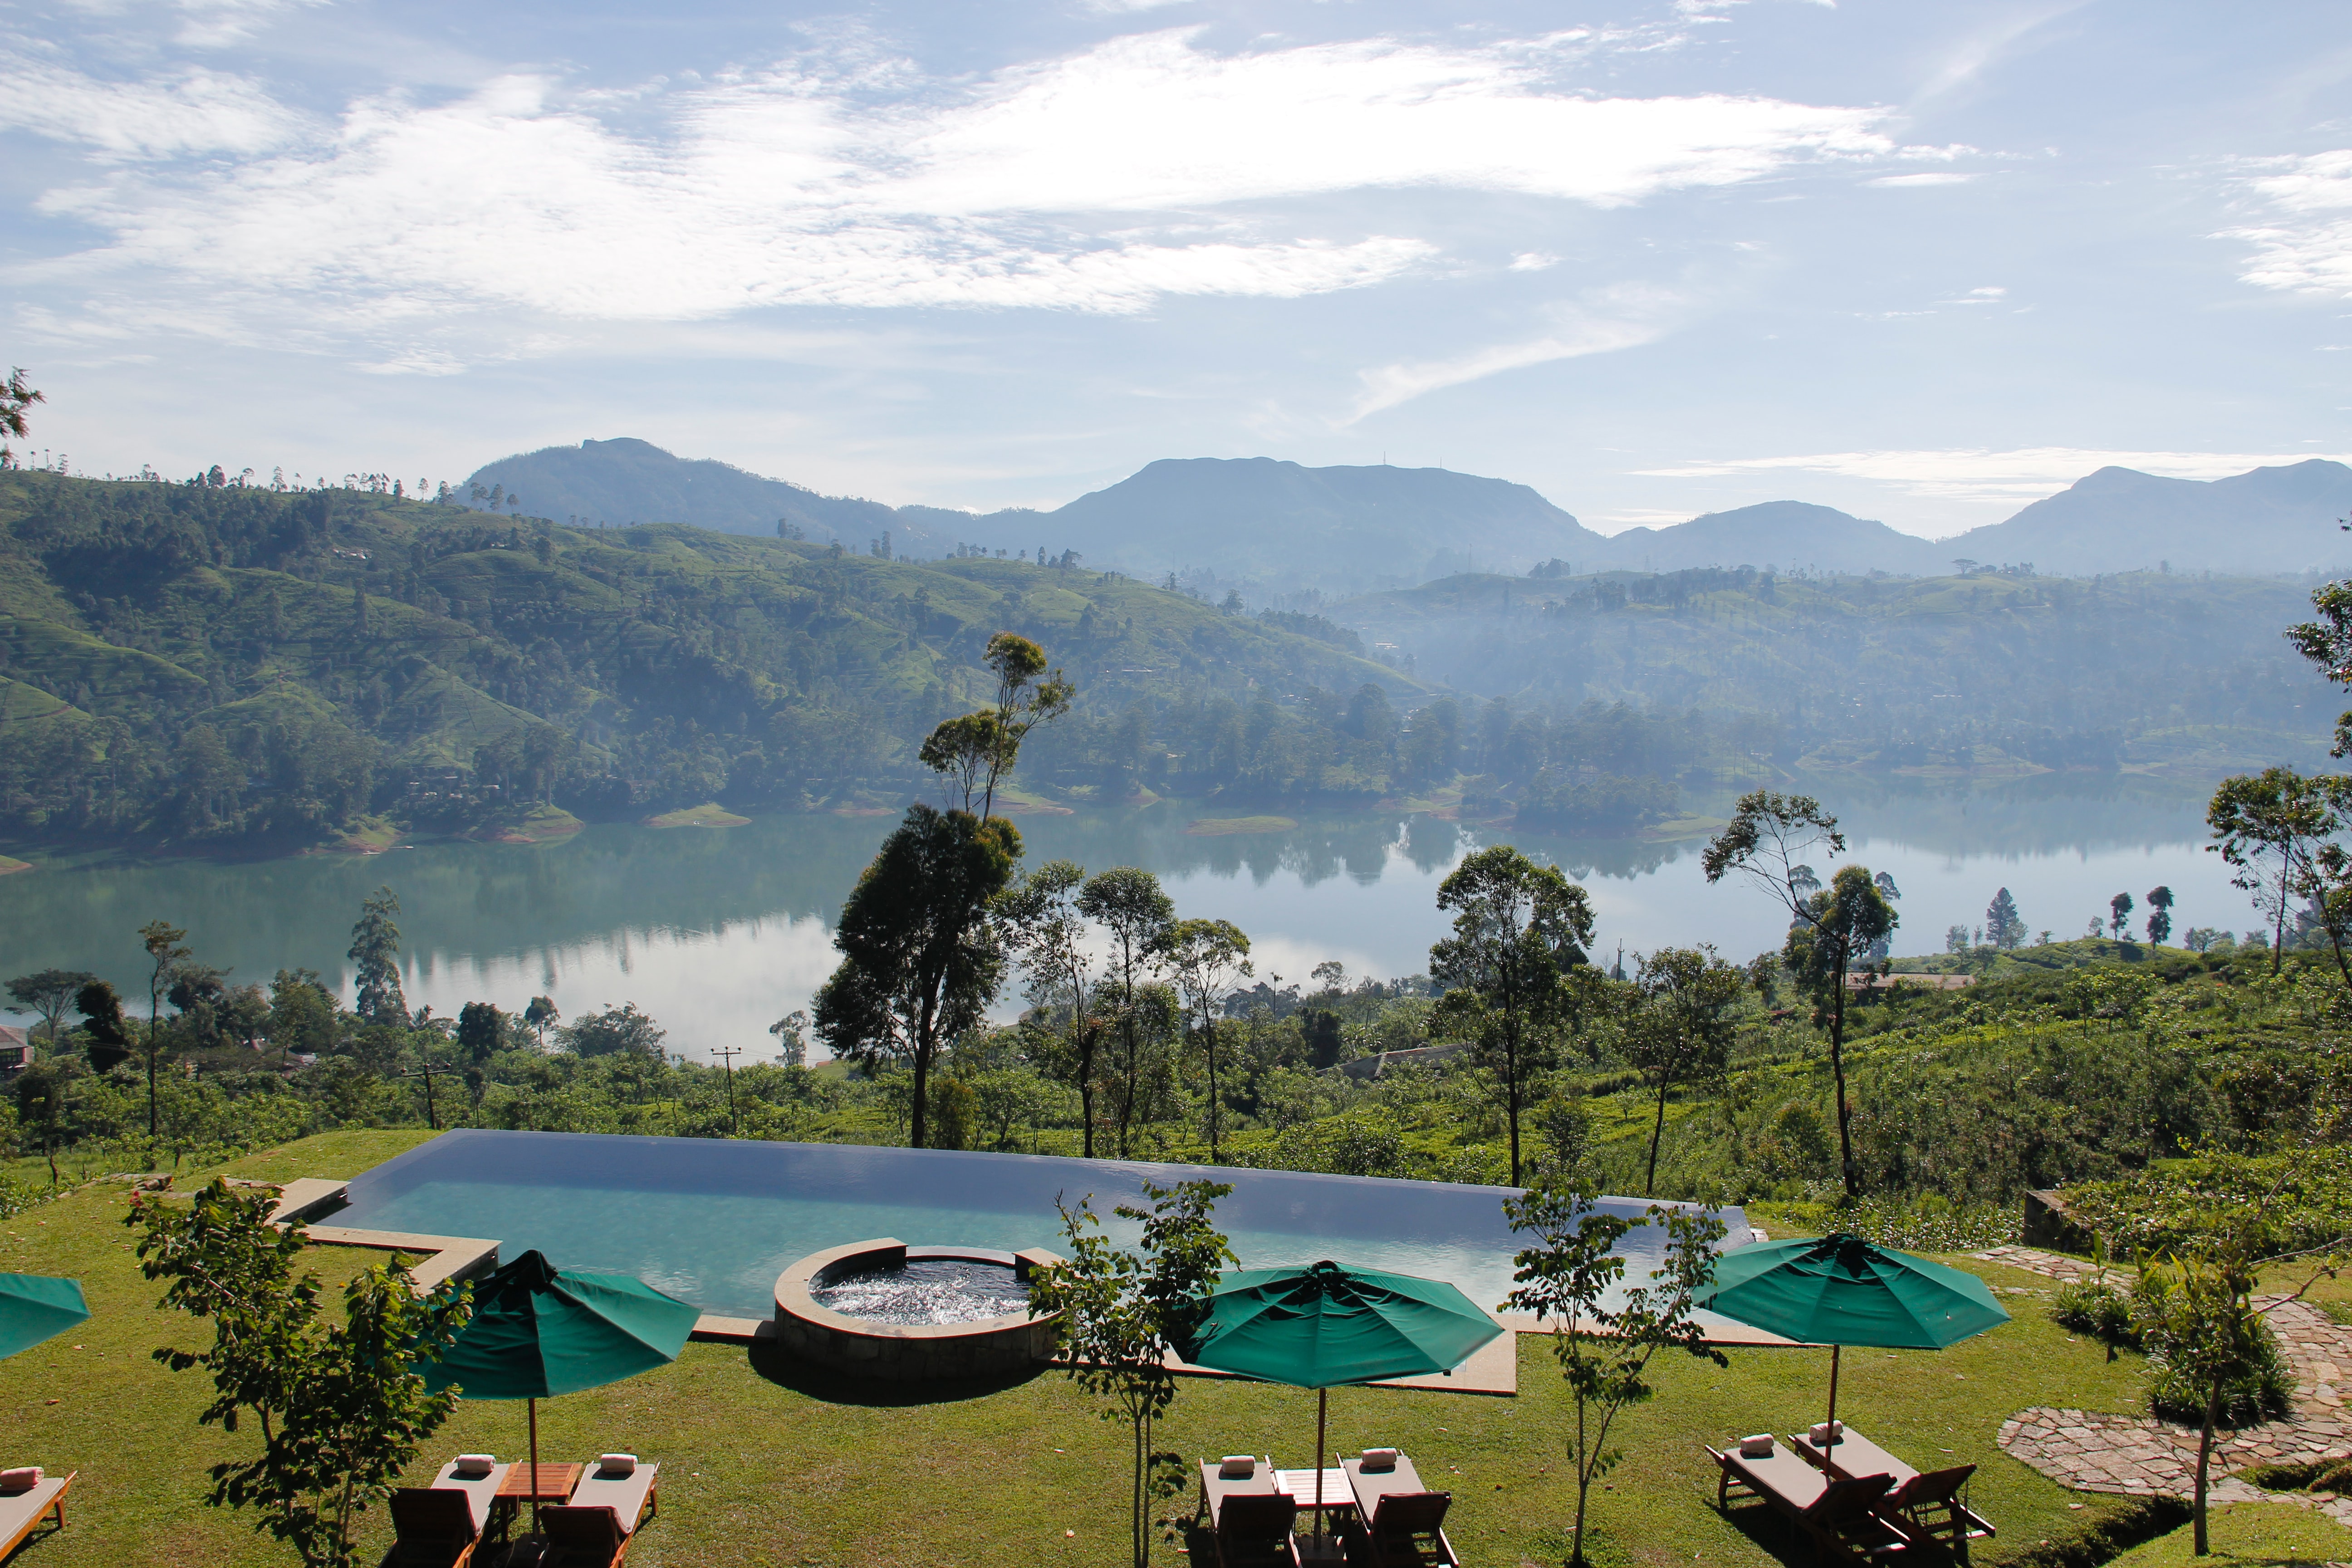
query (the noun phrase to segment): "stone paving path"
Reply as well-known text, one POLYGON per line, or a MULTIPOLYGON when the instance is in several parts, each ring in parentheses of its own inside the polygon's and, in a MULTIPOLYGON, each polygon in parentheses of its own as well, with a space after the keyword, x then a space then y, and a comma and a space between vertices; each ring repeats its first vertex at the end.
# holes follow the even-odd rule
MULTIPOLYGON (((2217 1435, 2208 1497, 2214 1502, 2281 1501, 2314 1507, 2352 1526, 2352 1497, 2265 1490, 2228 1474, 2259 1463, 2292 1463, 2352 1454, 2352 1420, 2344 1401, 2352 1385, 2352 1331, 2309 1304, 2273 1297, 2269 1319, 2296 1379, 2289 1415, 2282 1420, 2217 1435)), ((2168 1495, 2186 1500, 2192 1496, 2199 1430, 2147 1417, 2035 1406, 2008 1419, 1998 1438, 2003 1450, 2073 1489, 2136 1496, 2168 1495)), ((2090 1278, 2098 1270, 2087 1262, 2020 1247, 2000 1247, 1975 1256, 2063 1282, 2090 1278)))

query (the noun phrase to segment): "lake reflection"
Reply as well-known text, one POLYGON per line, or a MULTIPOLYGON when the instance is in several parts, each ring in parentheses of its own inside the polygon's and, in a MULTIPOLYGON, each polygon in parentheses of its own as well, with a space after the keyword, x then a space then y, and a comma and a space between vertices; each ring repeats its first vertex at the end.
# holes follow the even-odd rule
MULTIPOLYGON (((373 857, 317 856, 250 863, 66 858, 0 880, 0 978, 52 964, 94 969, 143 999, 146 975, 135 928, 158 916, 187 927, 199 957, 257 982, 282 965, 308 965, 349 991, 344 952, 360 900, 382 883, 401 896, 409 1001, 446 1015, 478 998, 517 1009, 535 994, 551 994, 567 1016, 632 999, 668 1027, 670 1048, 698 1058, 727 1043, 768 1055, 767 1025, 807 998, 833 967, 829 921, 893 819, 783 815, 736 828, 655 830, 605 825, 544 847, 437 843, 373 857)), ((2029 927, 2075 937, 2115 893, 2169 884, 2179 900, 2175 923, 2249 927, 2254 917, 2216 857, 2204 851, 2203 792, 2137 779, 2072 774, 1990 787, 1832 778, 1811 785, 1846 822, 1853 858, 1894 875, 1904 894, 1898 952, 1939 951, 1948 924, 1979 922, 1996 887, 2009 886, 2029 927)), ((1230 918, 1252 935, 1260 973, 1298 981, 1325 958, 1381 976, 1419 973, 1445 922, 1434 907, 1435 887, 1463 854, 1490 840, 1486 830, 1390 813, 1306 817, 1291 831, 1217 837, 1185 832, 1203 810, 1171 801, 1145 811, 1021 817, 1029 864, 1064 857, 1093 868, 1139 863, 1161 874, 1183 915, 1230 918)), ((1739 886, 1706 887, 1696 864, 1700 842, 1582 841, 1522 832, 1511 839, 1589 886, 1600 918, 1599 948, 1612 958, 1671 942, 1711 942, 1737 960, 1778 943, 1782 921, 1766 898, 1739 886)))

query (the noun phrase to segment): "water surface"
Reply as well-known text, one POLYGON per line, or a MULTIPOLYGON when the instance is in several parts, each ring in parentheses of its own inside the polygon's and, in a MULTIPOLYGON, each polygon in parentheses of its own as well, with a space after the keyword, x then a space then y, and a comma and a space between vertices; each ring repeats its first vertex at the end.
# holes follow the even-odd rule
MULTIPOLYGON (((310 966, 350 996, 349 932, 361 900, 381 884, 400 895, 409 1001, 448 1016, 470 999, 519 1010, 533 994, 551 995, 566 1016, 633 1000, 669 1029, 668 1048, 699 1059, 722 1045, 770 1055, 769 1024, 806 1003, 835 963, 829 934, 841 900, 894 819, 789 814, 731 828, 657 830, 606 825, 540 847, 438 843, 368 857, 321 855, 257 862, 69 857, 0 880, 0 978, 53 964, 97 971, 144 1002, 147 969, 135 930, 156 917, 184 927, 200 958, 261 983, 281 966, 310 966)), ((1940 952, 1948 924, 1979 924, 1997 888, 2009 887, 2030 929, 2076 937, 2116 893, 2173 889, 2175 926, 2252 927, 2256 918, 2205 842, 2203 793, 2126 776, 2057 775, 1992 787, 1835 778, 1811 784, 1848 826, 1851 858, 1894 875, 1903 894, 1897 952, 1940 952)), ((1064 856, 1093 868, 1135 863, 1161 874, 1182 915, 1229 918, 1252 935, 1259 973, 1296 983, 1328 958, 1354 975, 1416 974, 1447 923, 1433 904, 1438 883, 1464 854, 1494 839, 1488 830, 1395 813, 1305 816, 1287 832, 1200 837, 1185 830, 1205 809, 1171 802, 1144 810, 1021 817, 1029 864, 1064 856)), ((1740 961, 1780 942, 1785 916, 1758 891, 1703 881, 1696 840, 1664 845, 1514 833, 1511 841, 1565 868, 1591 892, 1604 955, 1705 941, 1740 961)))

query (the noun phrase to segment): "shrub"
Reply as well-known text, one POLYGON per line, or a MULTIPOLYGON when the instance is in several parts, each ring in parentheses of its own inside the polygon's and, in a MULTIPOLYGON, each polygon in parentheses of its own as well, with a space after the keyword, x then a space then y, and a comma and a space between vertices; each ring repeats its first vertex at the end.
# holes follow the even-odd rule
MULTIPOLYGON (((2275 1334, 2266 1323, 2259 1324, 2252 1363, 2227 1385, 2221 1415, 2223 1424, 2239 1427, 2281 1417, 2288 1413, 2294 1381, 2282 1355, 2275 1334)), ((2159 1356, 2151 1357, 2151 1404, 2156 1415, 2162 1419, 2191 1423, 2204 1420, 2204 1398, 2187 1375, 2159 1356)))
POLYGON ((2069 1282, 2061 1287, 2048 1313, 2062 1327, 2095 1337, 2108 1344, 2138 1348, 2140 1340, 2132 1323, 2131 1302, 2125 1293, 2105 1279, 2069 1282))

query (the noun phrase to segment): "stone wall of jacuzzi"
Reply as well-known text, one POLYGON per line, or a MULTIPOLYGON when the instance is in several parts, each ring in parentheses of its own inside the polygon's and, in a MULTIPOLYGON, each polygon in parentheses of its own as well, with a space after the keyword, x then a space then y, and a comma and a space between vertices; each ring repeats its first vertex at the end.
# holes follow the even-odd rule
POLYGON ((1057 1324, 1053 1318, 1033 1320, 1024 1312, 951 1324, 901 1325, 847 1316, 819 1304, 812 1292, 856 1273, 903 1265, 912 1258, 959 1258, 1011 1266, 1020 1279, 1063 1260, 1052 1252, 1036 1248, 1011 1254, 948 1246, 911 1247, 896 1238, 883 1237, 825 1249, 800 1259, 777 1279, 773 1332, 778 1342, 802 1360, 833 1370, 889 1381, 926 1381, 993 1377, 1020 1373, 1051 1357, 1057 1324))

